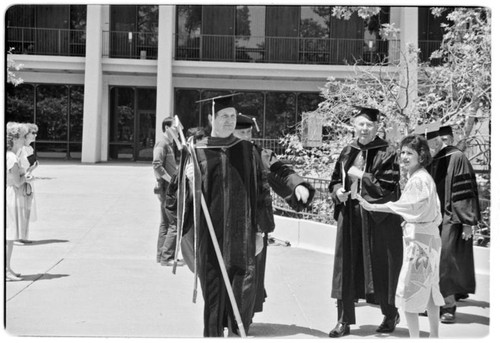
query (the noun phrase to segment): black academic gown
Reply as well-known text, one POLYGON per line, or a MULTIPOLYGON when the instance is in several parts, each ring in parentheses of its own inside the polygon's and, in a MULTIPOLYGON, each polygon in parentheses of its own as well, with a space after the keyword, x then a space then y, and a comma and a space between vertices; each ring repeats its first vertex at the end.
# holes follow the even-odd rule
POLYGON ((470 225, 476 225, 480 219, 480 212, 476 179, 472 166, 464 154, 457 148, 453 146, 447 146, 437 153, 428 169, 436 184, 438 195, 440 199, 443 219, 440 229, 442 244, 440 264, 440 290, 444 297, 456 294, 475 293, 475 277, 473 253, 473 239, 466 240, 462 239, 463 224, 470 225))
MULTIPOLYGON (((315 189, 292 169, 277 158, 275 153, 270 150, 256 146, 260 153, 265 171, 268 175, 268 179, 270 187, 276 194, 282 198, 296 211, 301 211, 311 203, 315 193, 315 189), (296 199, 294 191, 298 185, 302 185, 309 190, 309 198, 305 204, 296 199)), ((262 250, 256 257, 257 278, 256 279, 256 298, 254 308, 254 312, 262 312, 264 303, 267 296, 264 283, 265 279, 265 271, 267 256, 268 234, 274 230, 267 229, 259 230, 266 233, 263 234, 263 246, 262 250)), ((270 203, 268 212, 273 212, 272 203, 270 203)))
POLYGON ((400 194, 399 181, 399 168, 396 151, 380 138, 376 137, 372 142, 363 146, 354 141, 343 149, 335 165, 329 188, 335 204, 334 217, 337 221, 337 231, 331 297, 347 302, 351 305, 350 313, 343 313, 339 308, 339 316, 345 316, 344 320, 350 324, 355 324, 353 304, 354 299, 364 299, 373 293, 382 310, 383 314, 391 317, 395 315, 395 293, 403 256, 401 218, 395 214, 366 211, 360 207, 359 202, 350 198, 342 204, 335 195, 338 189, 342 187, 349 191, 352 183, 347 173, 358 155, 362 153, 366 164, 359 193, 370 203, 384 203, 397 200, 400 194))
MULTIPOLYGON (((259 154, 252 143, 238 139, 232 136, 225 138, 205 137, 194 146, 199 168, 199 176, 201 180, 201 191, 204 195, 231 284, 246 333, 252 320, 256 291, 256 277, 255 238, 258 228, 274 230, 274 223, 261 223, 263 219, 269 220, 269 216, 260 215, 271 201, 268 183, 259 154)), ((236 333, 237 327, 218 261, 203 212, 200 212, 199 228, 196 233, 196 263, 199 280, 205 303, 204 308, 204 337, 223 337, 223 328, 228 327, 236 333)), ((184 212, 183 234, 193 231, 192 215, 193 207, 188 196, 184 212)), ((184 192, 187 197, 192 191, 184 192)))

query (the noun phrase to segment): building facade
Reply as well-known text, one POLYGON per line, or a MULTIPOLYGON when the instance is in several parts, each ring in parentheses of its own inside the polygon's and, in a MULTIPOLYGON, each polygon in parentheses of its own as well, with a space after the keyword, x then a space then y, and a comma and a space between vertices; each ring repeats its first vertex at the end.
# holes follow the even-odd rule
POLYGON ((331 6, 155 5, 96 5, 16 5, 9 8, 5 16, 6 50, 12 49, 14 61, 24 65, 18 75, 25 81, 19 86, 6 85, 6 121, 34 122, 40 127, 36 148, 38 156, 76 159, 86 163, 114 160, 151 160, 154 142, 161 133, 161 122, 167 116, 178 115, 185 128, 206 125, 207 111, 199 100, 218 95, 233 93, 240 112, 256 117, 261 128, 258 139, 275 139, 293 129, 303 113, 314 110, 322 100, 319 89, 325 84, 328 77, 344 78, 350 75, 354 63, 370 65, 399 59, 400 47, 410 43, 418 45, 424 59, 439 46, 442 34, 439 24, 430 19, 429 8, 417 7, 383 7, 381 13, 366 21, 354 15, 348 21, 331 17, 331 6), (383 41, 377 34, 380 24, 391 22, 401 29, 399 40, 383 41))

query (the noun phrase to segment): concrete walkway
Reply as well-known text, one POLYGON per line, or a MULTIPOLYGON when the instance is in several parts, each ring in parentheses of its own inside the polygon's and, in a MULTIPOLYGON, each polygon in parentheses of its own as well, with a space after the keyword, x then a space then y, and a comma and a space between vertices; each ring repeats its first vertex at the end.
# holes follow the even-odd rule
MULTIPOLYGON (((156 263, 155 250, 159 219, 159 203, 152 191, 155 182, 150 163, 122 164, 103 163, 94 165, 66 162, 42 161, 36 172, 36 195, 38 220, 32 224, 30 237, 34 244, 14 247, 12 268, 23 275, 23 281, 5 283, 5 315, 6 329, 2 335, 16 341, 23 336, 49 337, 180 338, 197 338, 202 336, 203 324, 203 301, 200 288, 197 303, 192 303, 193 275, 186 267, 179 268, 175 276, 170 267, 163 267, 156 263)), ((269 246, 266 285, 268 296, 263 313, 258 313, 248 335, 255 338, 326 338, 336 322, 335 301, 329 297, 333 262, 332 254, 280 245, 269 246)), ((459 304, 456 324, 440 326, 441 338, 491 338, 490 325, 490 288, 488 275, 477 274, 477 293, 459 304)), ((375 334, 375 330, 382 318, 377 307, 361 302, 357 306, 358 324, 351 327, 351 335, 344 338, 409 337, 405 317, 392 335, 375 334)), ((427 318, 420 319, 423 336, 428 335, 427 318)), ((279 238, 279 231, 287 228, 277 228, 274 237, 279 238)))

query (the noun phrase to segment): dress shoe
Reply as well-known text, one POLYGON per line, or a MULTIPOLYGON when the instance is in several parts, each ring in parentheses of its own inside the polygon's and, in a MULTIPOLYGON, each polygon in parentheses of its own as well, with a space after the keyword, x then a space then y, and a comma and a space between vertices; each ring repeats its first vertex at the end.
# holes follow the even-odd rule
POLYGON ((449 308, 441 308, 441 314, 440 319, 441 323, 450 324, 455 323, 456 319, 455 314, 456 310, 456 306, 449 308))
POLYGON ((333 338, 337 338, 351 334, 350 333, 350 325, 344 322, 338 322, 334 329, 330 331, 329 336, 329 337, 333 338))
POLYGON ((400 318, 399 313, 396 313, 395 317, 391 318, 386 317, 385 315, 383 321, 377 329, 376 332, 381 333, 390 333, 394 331, 396 326, 400 321, 400 318))

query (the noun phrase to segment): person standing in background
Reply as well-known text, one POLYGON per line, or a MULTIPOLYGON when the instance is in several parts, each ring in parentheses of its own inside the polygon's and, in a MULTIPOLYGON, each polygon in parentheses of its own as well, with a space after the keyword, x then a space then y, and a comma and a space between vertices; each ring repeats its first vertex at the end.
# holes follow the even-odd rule
POLYGON ((12 269, 11 264, 14 242, 20 238, 21 234, 21 227, 23 212, 24 201, 23 188, 25 187, 26 181, 24 169, 21 167, 18 156, 20 151, 24 145, 25 138, 27 133, 25 125, 17 123, 9 122, 6 126, 6 190, 5 198, 6 200, 6 227, 5 231, 6 249, 6 281, 18 281, 22 280, 21 275, 17 273, 12 269))
POLYGON ((19 153, 19 161, 21 166, 24 170, 27 183, 25 186, 25 190, 23 193, 25 201, 23 212, 21 227, 21 235, 18 243, 23 245, 33 243, 29 238, 29 226, 31 221, 35 221, 37 218, 34 181, 35 178, 32 173, 38 167, 39 163, 37 159, 33 147, 30 145, 35 142, 38 131, 38 125, 31 123, 23 123, 19 125, 24 125, 27 132, 23 146, 19 153))
MULTIPOLYGON (((162 129, 163 135, 155 144, 153 152, 153 168, 157 183, 155 191, 160 201, 160 208, 161 218, 157 243, 157 262, 164 266, 172 266, 174 262, 177 237, 177 220, 176 213, 170 210, 166 207, 167 197, 167 189, 173 175, 177 172, 178 160, 176 160, 173 133, 168 129, 172 126, 173 120, 170 116, 162 121, 162 129)), ((184 261, 178 261, 177 265, 182 266, 184 261)))
POLYGON ((455 295, 474 293, 476 285, 475 280, 475 272, 473 252, 473 233, 480 219, 480 211, 477 186, 475 173, 471 164, 463 152, 454 146, 447 145, 440 136, 440 123, 434 122, 417 128, 414 132, 426 135, 433 159, 427 169, 435 181, 440 202, 443 221, 440 227, 442 246, 440 266, 440 289, 446 303, 441 309, 441 322, 449 324, 456 322, 456 302, 455 295))

